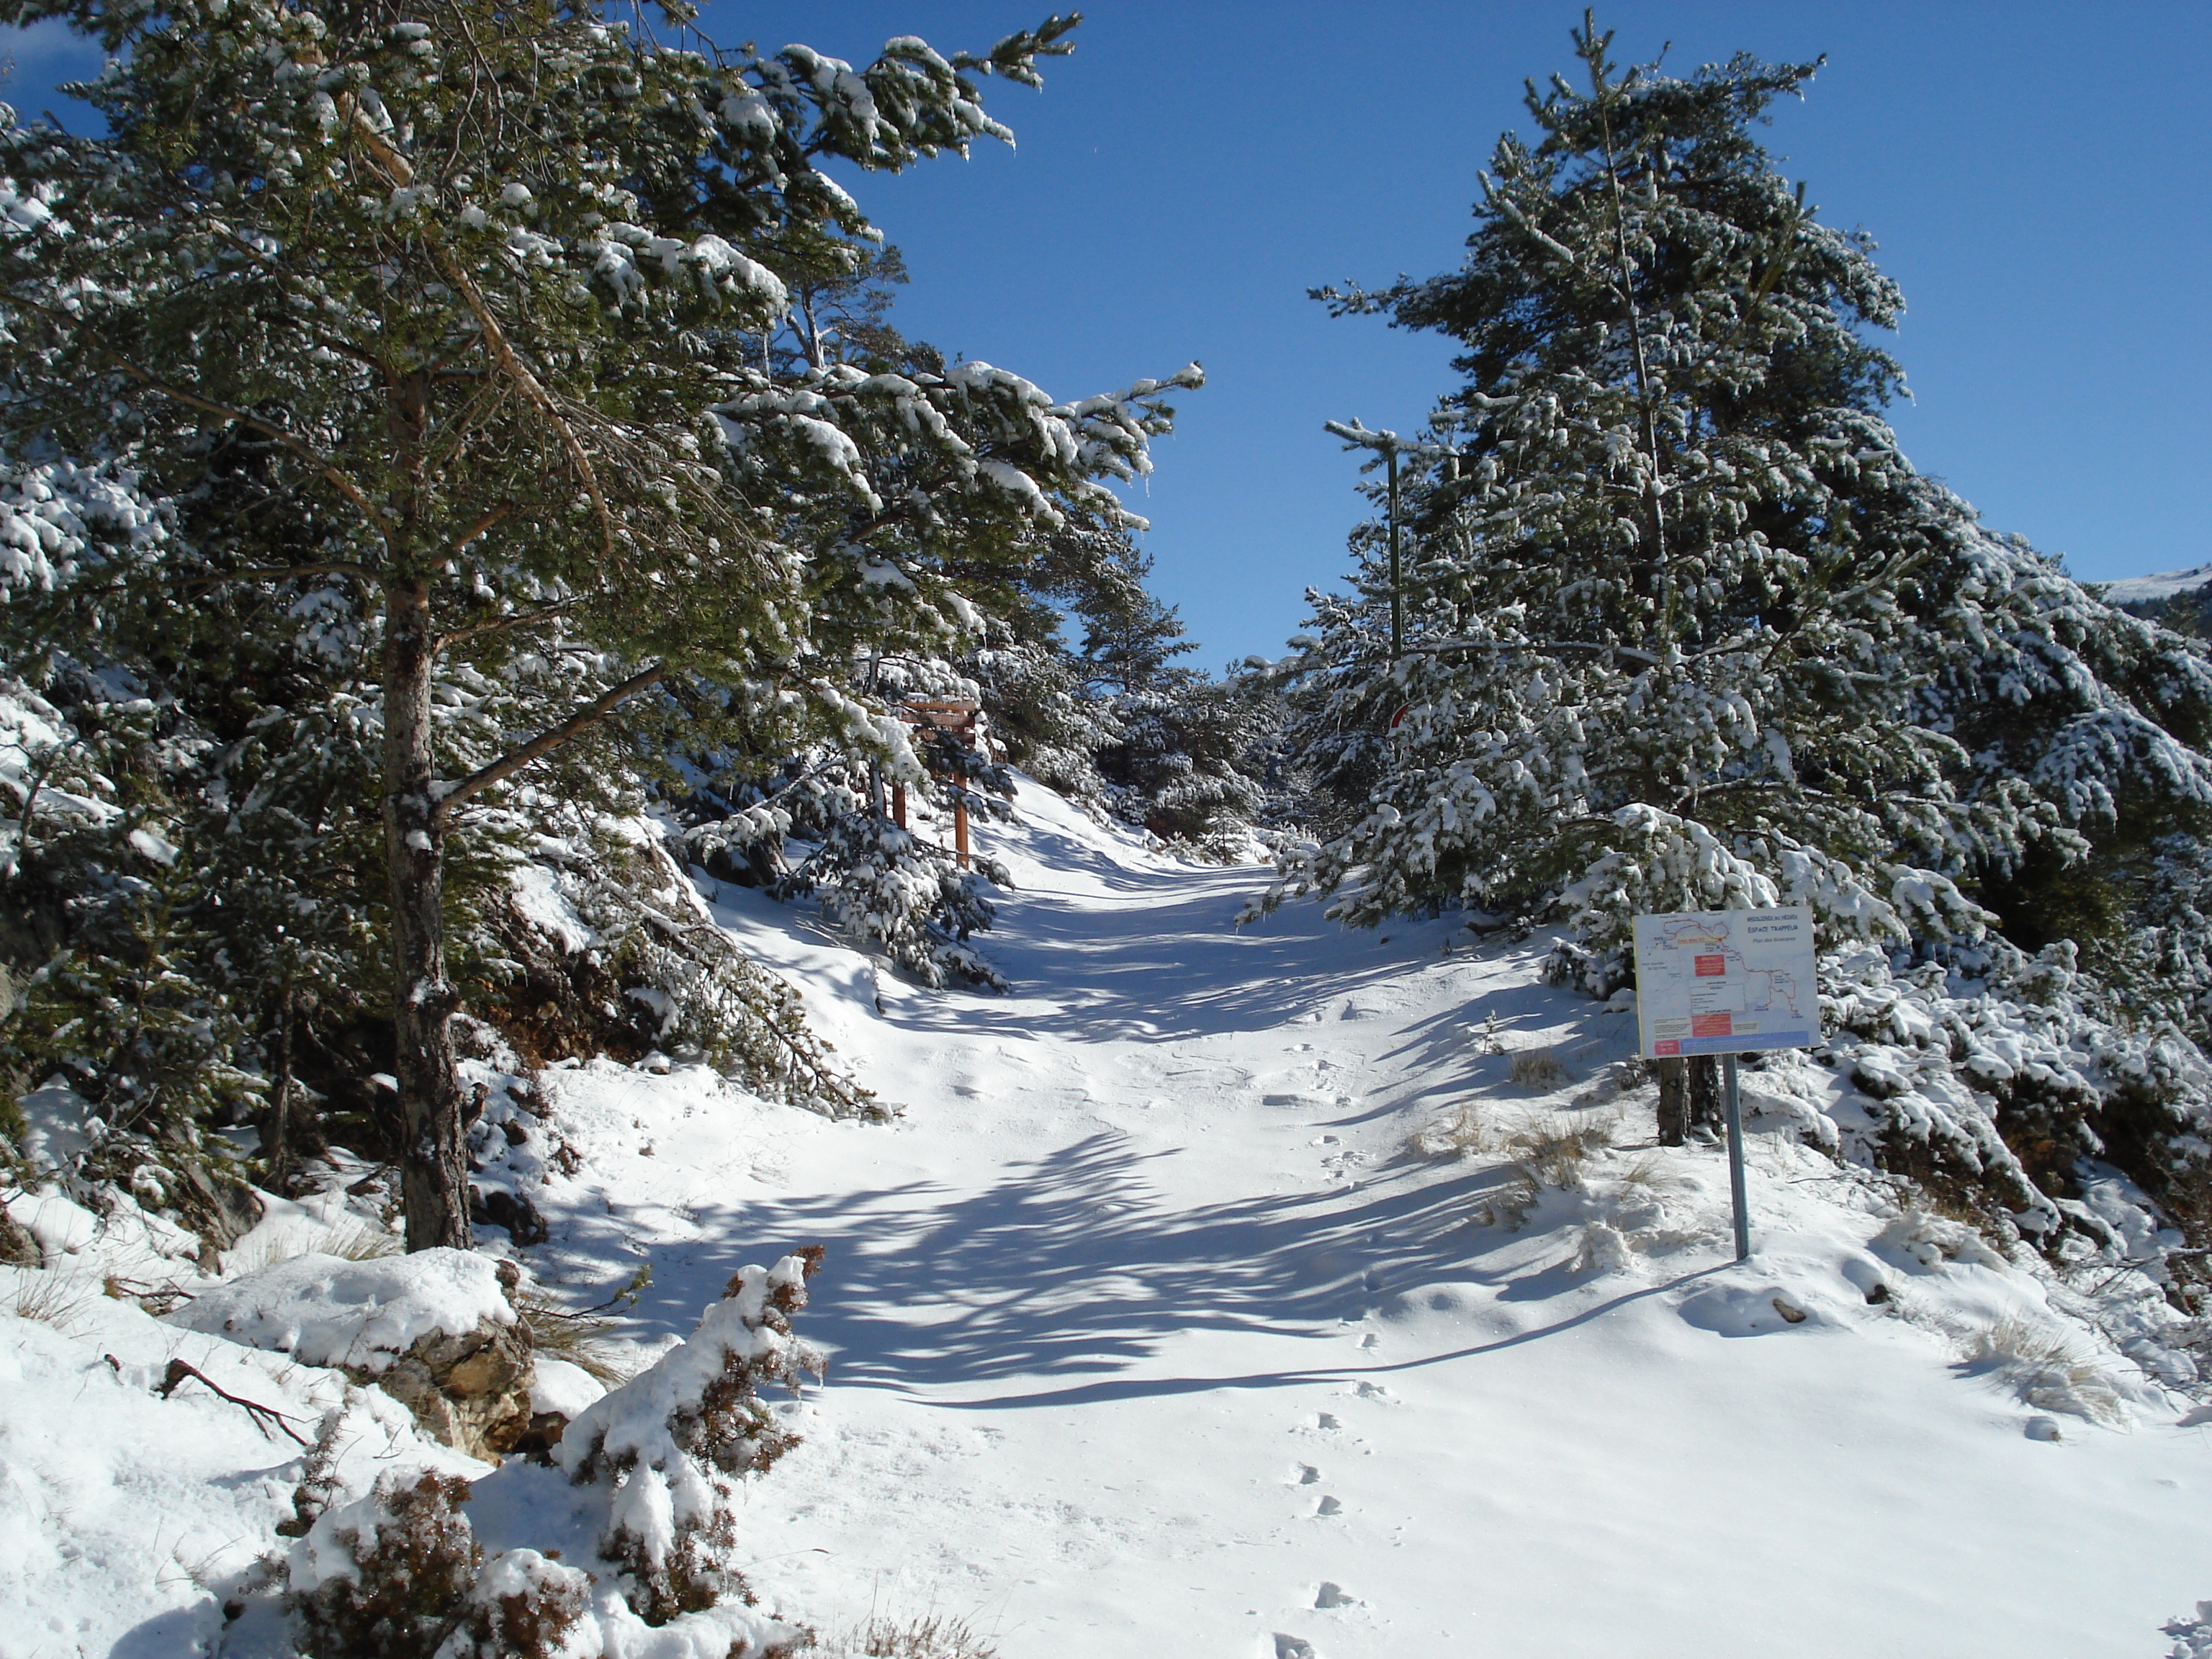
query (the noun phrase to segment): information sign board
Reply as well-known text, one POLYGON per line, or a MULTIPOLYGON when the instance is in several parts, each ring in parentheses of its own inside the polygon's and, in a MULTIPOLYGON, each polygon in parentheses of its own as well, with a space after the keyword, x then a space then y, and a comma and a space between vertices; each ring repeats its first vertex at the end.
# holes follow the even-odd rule
POLYGON ((1640 915, 1633 920, 1641 1053, 1656 1058, 1816 1046, 1820 1040, 1812 915, 1805 908, 1640 915))

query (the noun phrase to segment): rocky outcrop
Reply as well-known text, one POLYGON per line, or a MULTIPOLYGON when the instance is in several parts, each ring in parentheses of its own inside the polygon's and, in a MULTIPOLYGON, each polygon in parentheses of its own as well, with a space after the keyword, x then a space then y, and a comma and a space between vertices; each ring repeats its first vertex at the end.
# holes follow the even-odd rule
POLYGON ((482 1324, 458 1336, 439 1332, 418 1339, 407 1352, 377 1374, 348 1372, 380 1387, 409 1408, 425 1433, 457 1450, 495 1464, 516 1446, 532 1424, 532 1354, 527 1327, 519 1322, 512 1325, 482 1324))
POLYGON ((43 1254, 35 1238, 3 1206, 0 1206, 0 1264, 35 1268, 43 1265, 43 1254))
POLYGON ((534 1370, 531 1338, 512 1301, 520 1277, 515 1265, 459 1250, 439 1249, 362 1261, 312 1254, 282 1261, 207 1291, 169 1317, 172 1323, 254 1346, 290 1353, 301 1363, 336 1367, 357 1382, 377 1386, 407 1406, 426 1433, 464 1454, 496 1463, 532 1425, 534 1370))

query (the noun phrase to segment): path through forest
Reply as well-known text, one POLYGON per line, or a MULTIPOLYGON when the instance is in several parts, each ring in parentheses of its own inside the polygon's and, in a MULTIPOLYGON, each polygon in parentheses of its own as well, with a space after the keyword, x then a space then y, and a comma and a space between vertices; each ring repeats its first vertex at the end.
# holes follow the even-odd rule
POLYGON ((830 1384, 793 1408, 808 1438, 748 1499, 750 1574, 770 1599, 822 1625, 931 1611, 965 1616, 1009 1659, 1140 1656, 1645 1656, 2150 1658, 2160 1623, 2212 1589, 2212 1432, 2142 1393, 2098 1422, 2027 1406, 2004 1376, 1966 1359, 1976 1329, 2049 1317, 2032 1279, 1914 1244, 1875 1195, 1782 1132, 1753 1136, 1753 1261, 1729 1262, 1724 1166, 1715 1151, 1653 1146, 1649 1091, 1589 1101, 1632 1044, 1632 1018, 1539 985, 1536 948, 1450 952, 1449 921, 1347 935, 1304 904, 1238 933, 1230 921, 1260 877, 1164 861, 1031 787, 1000 842, 1019 884, 988 944, 1017 988, 999 998, 906 988, 748 893, 719 896, 744 944, 805 987, 815 1019, 903 1118, 882 1129, 765 1110, 734 1115, 677 1079, 598 1068, 568 1074, 561 1118, 588 1157, 548 1257, 580 1282, 640 1252, 656 1272, 641 1316, 683 1330, 736 1263, 809 1241, 830 1248, 806 1331, 834 1352, 830 1384), (1614 1143, 1514 1224, 1513 1132, 1593 1123, 1614 1143), (1411 1156, 1412 1131, 1470 1100, 1487 1118, 1491 1150, 1462 1162, 1411 1156), (1492 1018, 1506 1048, 1551 1046, 1568 1075, 1550 1094, 1516 1088, 1486 1036, 1492 1018))

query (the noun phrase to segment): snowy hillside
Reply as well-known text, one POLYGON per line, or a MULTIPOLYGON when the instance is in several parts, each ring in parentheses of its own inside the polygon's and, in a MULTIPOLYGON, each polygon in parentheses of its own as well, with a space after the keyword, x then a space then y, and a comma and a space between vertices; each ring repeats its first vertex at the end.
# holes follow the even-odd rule
MULTIPOLYGON (((534 1127, 485 1176, 524 1183, 551 1236, 523 1250, 489 1228, 479 1238, 569 1305, 594 1304, 652 1268, 617 1344, 631 1367, 672 1350, 738 1267, 818 1243, 829 1252, 799 1331, 829 1351, 828 1382, 781 1413, 804 1442, 745 1492, 733 1553, 765 1612, 838 1636, 875 1619, 962 1618, 1005 1659, 1164 1655, 1292 1659, 1461 1655, 2153 1658, 2171 1645, 2159 1627, 2212 1589, 2212 1413, 2119 1354, 2030 1252, 2010 1262, 1893 1178, 1842 1166, 1805 1143, 1809 1122, 1848 1111, 1837 1073, 1804 1063, 1748 1073, 1754 1258, 1731 1262, 1725 1162, 1713 1147, 1659 1148, 1627 1012, 1540 985, 1542 941, 1475 952, 1449 921, 1352 935, 1298 905, 1240 933, 1229 925, 1261 874, 1171 863, 1025 785, 1020 825, 989 832, 1018 883, 986 947, 1015 986, 1003 997, 915 989, 752 892, 702 888, 744 949, 803 988, 815 1024, 901 1117, 888 1127, 830 1121, 737 1095, 698 1068, 594 1064, 545 1073, 534 1127)), ((284 1652, 252 1561, 276 1548, 316 1419, 350 1399, 338 1480, 357 1490, 392 1465, 488 1472, 418 1437, 403 1411, 305 1358, 241 1346, 209 1314, 157 1320, 129 1299, 161 1284, 210 1297, 182 1237, 126 1216, 106 1228, 52 1197, 10 1201, 56 1267, 9 1274, 0 1316, 0 1583, 8 1656, 284 1652), (172 1358, 289 1418, 276 1429, 195 1381, 155 1394, 172 1358)), ((362 1226, 343 1188, 268 1219, 222 1262, 233 1277, 362 1226)), ((515 1461, 479 1487, 479 1531, 520 1536, 570 1489, 515 1461)), ((2154 1286, 2120 1267, 2094 1292, 2162 1318, 2154 1286)))
POLYGON ((2101 597, 2107 602, 2122 607, 2165 601, 2183 594, 2195 592, 2212 583, 2212 563, 2180 570, 2119 580, 2101 586, 2101 597))

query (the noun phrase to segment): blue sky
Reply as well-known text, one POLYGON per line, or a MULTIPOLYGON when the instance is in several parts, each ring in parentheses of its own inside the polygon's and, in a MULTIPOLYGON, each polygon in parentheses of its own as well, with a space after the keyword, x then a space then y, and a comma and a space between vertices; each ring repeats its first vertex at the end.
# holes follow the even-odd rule
MULTIPOLYGON (((1043 93, 995 86, 990 105, 1020 143, 851 183, 913 270, 897 318, 908 333, 1025 374, 1060 397, 1086 395, 1200 359, 1212 383, 1182 400, 1179 428, 1133 504, 1152 519, 1156 588, 1181 609, 1206 665, 1280 650, 1304 616, 1303 590, 1340 579, 1345 532, 1361 514, 1356 461, 1321 430, 1329 418, 1412 428, 1449 382, 1446 341, 1328 315, 1304 295, 1316 283, 1430 274, 1457 263, 1482 167, 1499 131, 1522 123, 1522 79, 1565 69, 1578 6, 1510 0, 1454 4, 1109 1, 1087 8, 1074 56, 1048 64, 1043 93)), ((1765 140, 1829 222, 1870 231, 1909 305, 1893 349, 1915 394, 1892 415, 1915 462, 2089 580, 2212 561, 2212 4, 1792 3, 1643 3, 1604 7, 1618 55, 1686 68, 1745 49, 1770 59, 1829 57, 1804 101, 1780 106, 1765 140)), ((715 3, 704 15, 711 33, 866 60, 889 35, 916 33, 941 48, 977 47, 1043 15, 1027 3, 715 3)), ((17 46, 19 103, 56 69, 44 33, 17 46)))

